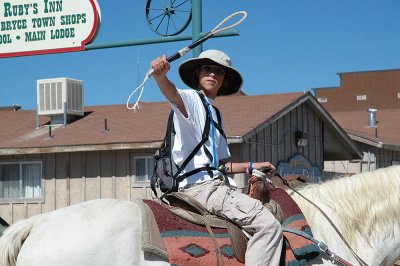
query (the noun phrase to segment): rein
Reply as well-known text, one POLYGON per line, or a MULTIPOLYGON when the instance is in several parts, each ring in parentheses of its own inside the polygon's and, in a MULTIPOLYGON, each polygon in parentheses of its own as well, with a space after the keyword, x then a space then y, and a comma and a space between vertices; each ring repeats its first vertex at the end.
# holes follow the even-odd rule
POLYGON ((352 264, 348 262, 330 250, 327 245, 323 242, 319 241, 308 234, 303 232, 299 230, 292 229, 287 227, 283 227, 282 230, 285 232, 293 233, 303 237, 315 243, 321 251, 327 254, 330 258, 332 263, 338 263, 342 265, 348 266, 352 266, 352 264))
MULTIPOLYGON (((339 230, 334 224, 327 214, 316 204, 289 185, 288 181, 282 177, 276 172, 273 173, 283 182, 283 184, 292 190, 320 211, 320 212, 327 220, 333 228, 349 249, 355 258, 361 265, 365 266, 369 266, 362 258, 358 256, 356 252, 352 249, 348 242, 345 239, 339 230)), ((308 239, 314 242, 320 247, 321 251, 325 252, 331 259, 333 263, 335 262, 344 265, 349 266, 353 264, 351 264, 345 260, 329 250, 327 246, 322 242, 316 240, 310 236, 309 236, 301 231, 301 235, 305 237, 307 236, 308 239)))

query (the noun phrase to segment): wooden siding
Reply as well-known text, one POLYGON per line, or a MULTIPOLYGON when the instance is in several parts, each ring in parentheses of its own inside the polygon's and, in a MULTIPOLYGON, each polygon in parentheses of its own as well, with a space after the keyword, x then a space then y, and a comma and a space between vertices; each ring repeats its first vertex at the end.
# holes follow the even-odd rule
MULTIPOLYGON (((133 151, 127 150, 117 150, 112 151, 101 151, 45 154, 28 155, 6 156, 0 158, 2 160, 14 161, 15 160, 43 160, 43 186, 42 190, 43 198, 39 199, 10 202, 0 202, 0 217, 10 223, 38 214, 47 212, 77 203, 100 198, 110 198, 130 200, 134 198, 149 198, 149 184, 145 183, 135 184, 132 172, 132 162, 133 151)), ((142 155, 144 154, 151 155, 155 151, 142 150, 135 153, 142 155)))
POLYGON ((400 160, 400 152, 386 149, 376 149, 376 154, 377 166, 378 168, 382 168, 390 166, 394 163, 392 162, 395 161, 399 162, 400 160))
MULTIPOLYGON (((43 161, 43 176, 42 199, 28 200, 21 200, 9 202, 6 201, 0 202, 0 216, 10 224, 22 219, 51 211, 74 204, 94 199, 109 198, 128 200, 139 198, 151 198, 150 182, 135 182, 134 169, 132 163, 134 156, 153 155, 155 150, 142 149, 137 151, 129 150, 98 151, 63 153, 39 154, 7 156, 0 157, 0 161, 11 161, 20 160, 24 161, 33 160, 39 160, 43 161)), ((242 161, 241 144, 231 144, 232 161, 237 162, 242 161)), ((243 175, 239 174, 231 177, 237 181, 237 186, 243 186, 243 175)))
POLYGON ((300 154, 309 159, 311 163, 323 169, 323 120, 306 104, 302 104, 288 113, 278 120, 252 135, 245 141, 244 150, 244 161, 267 161, 271 162, 275 165, 282 161, 288 161, 294 154, 300 154), (295 142, 295 132, 298 130, 309 133, 309 141, 307 146, 303 147, 298 147, 295 142))
POLYGON ((326 161, 324 165, 325 165, 325 170, 327 171, 339 173, 345 173, 356 174, 369 171, 373 171, 380 168, 384 168, 393 165, 393 161, 400 162, 400 152, 376 147, 362 143, 358 142, 358 144, 364 155, 362 160, 358 161, 326 161))
MULTIPOLYGON (((2 156, 0 160, 6 159, 11 160, 20 159, 25 160, 32 159, 44 161, 44 172, 43 199, 38 201, 14 202, 0 203, 0 216, 9 223, 13 223, 21 219, 92 199, 105 198, 112 198, 130 200, 137 198, 151 198, 149 182, 135 182, 134 171, 132 163, 133 156, 153 155, 155 149, 142 149, 140 150, 111 150, 56 153, 26 155, 2 156)), ((308 158, 311 163, 323 169, 323 121, 308 104, 304 103, 295 108, 272 123, 265 122, 265 126, 261 125, 252 135, 247 136, 242 144, 230 144, 231 162, 258 161, 269 161, 276 165, 282 161, 287 161, 296 154, 300 154, 308 158), (309 133, 309 141, 306 147, 297 147, 294 136, 297 129, 309 133)), ((243 173, 233 176, 239 188, 245 185, 247 176, 243 173)))

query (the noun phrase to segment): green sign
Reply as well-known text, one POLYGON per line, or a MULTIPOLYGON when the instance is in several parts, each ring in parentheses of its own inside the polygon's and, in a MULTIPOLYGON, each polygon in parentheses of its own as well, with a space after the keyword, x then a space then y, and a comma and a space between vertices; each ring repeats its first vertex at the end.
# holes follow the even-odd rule
POLYGON ((0 57, 7 57, 75 51, 84 50, 86 45, 94 40, 100 25, 100 10, 96 0, 0 0, 0 57))

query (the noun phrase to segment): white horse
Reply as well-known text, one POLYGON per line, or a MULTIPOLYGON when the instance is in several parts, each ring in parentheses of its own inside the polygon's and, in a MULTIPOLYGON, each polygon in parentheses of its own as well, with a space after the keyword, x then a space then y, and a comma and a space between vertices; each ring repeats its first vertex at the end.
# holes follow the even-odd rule
MULTIPOLYGON (((144 210, 136 202, 103 199, 78 204, 20 221, 11 226, 0 239, 0 265, 58 266, 67 265, 79 266, 88 265, 104 266, 147 265, 170 265, 165 258, 143 251, 141 238, 143 234, 141 216, 144 210)), ((324 242, 336 254, 355 265, 361 265, 344 242, 345 240, 354 252, 368 265, 392 265, 400 256, 400 167, 396 166, 326 182, 321 184, 313 184, 297 190, 303 195, 321 208, 346 239, 343 240, 317 208, 295 193, 292 196, 303 212, 311 228, 315 238, 324 242)), ((322 256, 314 261, 313 264, 330 264, 329 258, 322 256)))

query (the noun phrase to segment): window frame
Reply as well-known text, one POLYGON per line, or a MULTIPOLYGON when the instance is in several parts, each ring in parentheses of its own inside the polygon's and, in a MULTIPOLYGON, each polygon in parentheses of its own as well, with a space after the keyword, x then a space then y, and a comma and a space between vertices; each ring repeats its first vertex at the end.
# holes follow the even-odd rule
POLYGON ((1 198, 0 196, 0 203, 42 203, 44 202, 45 192, 44 171, 44 162, 45 161, 36 159, 37 160, 6 160, 0 161, 0 165, 6 165, 15 164, 19 165, 19 181, 22 186, 22 176, 21 172, 23 163, 24 164, 39 164, 40 166, 40 188, 41 190, 40 197, 34 198, 1 198))
POLYGON ((139 184, 148 184, 150 183, 152 174, 146 171, 149 169, 149 160, 151 160, 151 168, 154 164, 154 161, 153 154, 138 154, 132 156, 132 172, 133 182, 139 184), (147 178, 147 180, 138 180, 137 178, 136 165, 136 161, 139 159, 146 159, 145 162, 145 166, 147 178))

